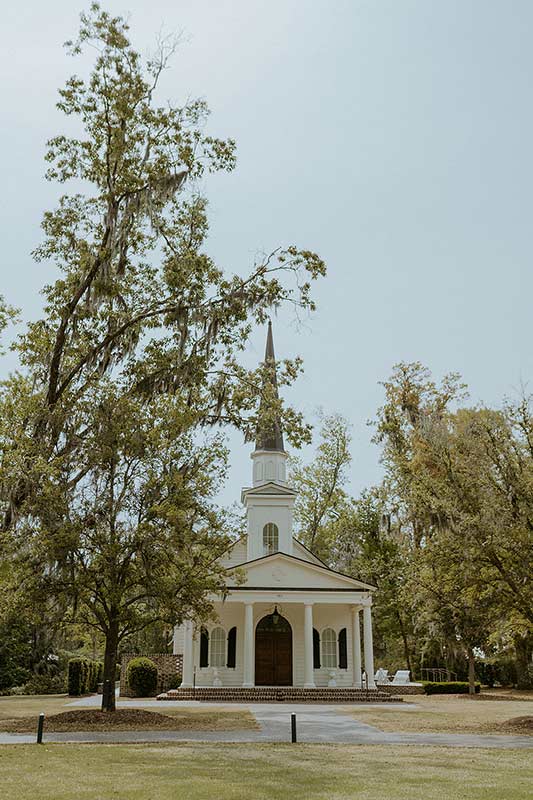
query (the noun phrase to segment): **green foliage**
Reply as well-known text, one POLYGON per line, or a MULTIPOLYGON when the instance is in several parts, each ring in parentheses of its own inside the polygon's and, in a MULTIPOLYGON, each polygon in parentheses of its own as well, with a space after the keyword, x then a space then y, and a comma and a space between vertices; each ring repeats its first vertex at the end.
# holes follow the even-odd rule
POLYGON ((31 630, 26 621, 17 618, 9 614, 6 619, 0 625, 0 690, 8 689, 25 683, 31 677, 31 630))
POLYGON ((65 692, 66 686, 66 681, 64 675, 43 675, 35 674, 30 677, 30 679, 21 685, 11 687, 8 691, 0 692, 0 694, 17 695, 34 695, 61 694, 65 692))
MULTIPOLYGON (((427 695, 440 694, 469 694, 469 682, 454 681, 456 682, 423 682, 424 691, 427 695)), ((480 683, 476 682, 475 685, 475 692, 479 694, 480 688, 480 683)))
POLYGON ((150 659, 145 657, 138 657, 131 660, 128 664, 126 672, 127 682, 134 696, 139 697, 147 697, 152 696, 156 693, 158 677, 158 672, 156 664, 150 659))
POLYGON ((164 689, 166 691, 179 688, 181 684, 181 677, 177 674, 167 680, 164 689))
POLYGON ((93 661, 87 658, 77 657, 69 660, 68 665, 68 694, 72 696, 79 696, 85 694, 97 692, 98 684, 102 680, 103 666, 102 662, 93 661))
POLYGON ((446 376, 439 387, 420 364, 399 364, 389 382, 385 383, 386 401, 378 414, 376 439, 382 446, 387 476, 386 481, 394 510, 393 523, 408 539, 411 556, 406 601, 411 604, 421 638, 422 656, 438 642, 447 667, 453 669, 458 647, 469 660, 469 681, 473 687, 475 649, 491 654, 492 661, 499 653, 505 656, 511 642, 523 679, 528 682, 525 666, 531 654, 533 627, 532 547, 533 479, 533 419, 527 399, 498 411, 482 408, 458 407, 466 393, 457 375, 446 376))
MULTIPOLYGON (((47 143, 47 179, 74 186, 43 219, 43 241, 33 255, 60 275, 44 288, 44 318, 29 323, 17 346, 21 369, 0 386, 0 511, 7 534, 3 555, 10 568, 13 591, 21 587, 34 608, 50 607, 57 618, 90 626, 105 638, 104 672, 112 680, 120 641, 159 620, 170 626, 191 612, 202 618, 210 612, 207 593, 223 588, 216 559, 226 544, 227 515, 216 513, 211 500, 225 474, 225 448, 219 436, 200 440, 199 432, 230 424, 252 439, 263 412, 281 417, 287 437, 297 445, 309 439, 309 429, 301 415, 269 395, 268 364, 250 372, 239 361, 254 323, 264 323, 271 309, 286 305, 312 310, 311 283, 326 272, 319 255, 290 244, 258 259, 246 274, 227 274, 207 253, 207 200, 199 192, 200 182, 214 172, 234 169, 235 142, 214 137, 206 129, 208 109, 203 99, 178 106, 158 99, 158 85, 173 49, 165 38, 156 55, 146 63, 130 43, 128 23, 93 4, 81 17, 79 37, 68 45, 74 57, 86 49, 97 54, 89 76, 72 76, 61 90, 58 108, 73 121, 77 136, 57 135, 47 143)), ((281 364, 277 382, 290 384, 302 368, 298 359, 281 364)))
POLYGON ((320 557, 326 560, 331 557, 331 550, 334 545, 335 529, 336 523, 347 502, 347 496, 344 488, 347 478, 347 470, 351 462, 350 445, 351 440, 350 427, 346 419, 339 414, 325 415, 321 412, 319 416, 321 424, 320 439, 315 456, 310 464, 304 465, 297 459, 293 457, 290 463, 290 476, 291 484, 297 492, 294 515, 299 537, 304 544, 320 557))

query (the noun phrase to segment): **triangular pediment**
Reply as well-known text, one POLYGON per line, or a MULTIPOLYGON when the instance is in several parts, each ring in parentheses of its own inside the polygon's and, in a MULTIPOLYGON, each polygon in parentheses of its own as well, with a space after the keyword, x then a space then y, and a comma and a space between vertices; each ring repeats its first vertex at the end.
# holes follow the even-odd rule
POLYGON ((241 495, 243 499, 250 496, 271 496, 275 495, 277 496, 296 497, 296 491, 289 487, 273 482, 268 482, 255 487, 247 488, 243 488, 241 495))
MULTIPOLYGON (((285 589, 313 589, 325 591, 372 591, 375 587, 315 563, 310 562, 284 553, 278 552, 236 566, 229 570, 229 576, 235 568, 244 577, 244 581, 238 584, 239 588, 285 589)), ((229 589, 233 588, 230 579, 228 583, 229 589)))

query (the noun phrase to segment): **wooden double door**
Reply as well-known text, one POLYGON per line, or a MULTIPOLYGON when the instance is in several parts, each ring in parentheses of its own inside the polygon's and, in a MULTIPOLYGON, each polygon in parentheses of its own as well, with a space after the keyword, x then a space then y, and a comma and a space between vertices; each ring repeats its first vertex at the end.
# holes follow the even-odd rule
POLYGON ((292 628, 285 618, 276 612, 263 618, 257 625, 255 640, 255 686, 292 686, 292 628))

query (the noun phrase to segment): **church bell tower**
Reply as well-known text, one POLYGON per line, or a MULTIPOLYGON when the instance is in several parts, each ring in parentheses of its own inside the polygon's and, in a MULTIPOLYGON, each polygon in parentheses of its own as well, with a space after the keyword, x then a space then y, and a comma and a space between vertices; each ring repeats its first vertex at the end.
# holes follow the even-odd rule
MULTIPOLYGON (((244 489, 242 493, 242 500, 247 510, 247 540, 248 560, 255 559, 277 551, 292 554, 292 528, 295 493, 287 484, 286 467, 288 456, 284 448, 283 433, 279 416, 274 413, 267 422, 260 421, 257 432, 255 451, 250 455, 253 462, 252 477, 252 488, 244 489)), ((270 380, 269 393, 271 397, 277 398, 276 366, 271 322, 269 320, 264 364, 269 368, 268 382, 270 380)), ((268 411, 264 406, 264 398, 260 403, 264 412, 268 411)))

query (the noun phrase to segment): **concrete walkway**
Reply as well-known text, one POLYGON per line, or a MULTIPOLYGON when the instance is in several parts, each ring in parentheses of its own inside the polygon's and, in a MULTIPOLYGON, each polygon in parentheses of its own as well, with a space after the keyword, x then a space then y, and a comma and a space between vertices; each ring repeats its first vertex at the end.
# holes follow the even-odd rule
MULTIPOLYGON (((281 703, 273 704, 207 704, 190 701, 178 703, 180 707, 217 707, 227 709, 247 709, 254 715, 260 726, 260 730, 222 731, 143 731, 72 733, 46 733, 46 723, 44 742, 98 743, 175 742, 197 741, 213 742, 290 742, 290 715, 295 712, 297 718, 297 734, 299 742, 310 743, 362 744, 371 745, 423 745, 504 749, 513 748, 533 748, 533 736, 428 733, 385 733, 356 719, 357 705, 345 706, 334 705, 281 703)), ((0 744, 25 743, 35 742, 35 735, 0 733, 0 744)), ((163 710, 167 704, 156 701, 139 701, 123 700, 118 702, 118 707, 157 708, 163 710)), ((99 707, 100 697, 91 697, 72 702, 69 706, 82 707, 99 707)), ((407 710, 408 704, 404 703, 400 706, 407 710)))

